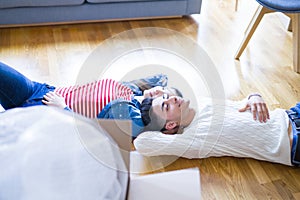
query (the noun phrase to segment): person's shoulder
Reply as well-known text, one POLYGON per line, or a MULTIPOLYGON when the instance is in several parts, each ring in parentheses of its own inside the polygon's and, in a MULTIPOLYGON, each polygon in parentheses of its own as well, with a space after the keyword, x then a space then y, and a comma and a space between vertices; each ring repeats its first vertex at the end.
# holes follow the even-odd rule
POLYGON ((119 118, 122 116, 129 116, 130 112, 130 110, 135 109, 139 110, 140 103, 138 101, 134 100, 129 101, 127 100, 121 99, 117 99, 108 103, 101 111, 98 115, 97 118, 119 118))

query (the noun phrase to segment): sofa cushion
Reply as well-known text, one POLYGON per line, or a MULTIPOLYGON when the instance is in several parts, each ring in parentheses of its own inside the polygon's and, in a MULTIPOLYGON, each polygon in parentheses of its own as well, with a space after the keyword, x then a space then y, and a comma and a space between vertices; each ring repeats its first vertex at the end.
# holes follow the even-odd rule
POLYGON ((150 0, 85 0, 89 3, 103 3, 118 2, 123 2, 128 1, 126 2, 137 1, 152 1, 150 0))
POLYGON ((6 8, 25 7, 31 7, 50 6, 59 6, 76 5, 84 4, 85 0, 29 0, 31 1, 25 0, 0 0, 0 8, 6 8))

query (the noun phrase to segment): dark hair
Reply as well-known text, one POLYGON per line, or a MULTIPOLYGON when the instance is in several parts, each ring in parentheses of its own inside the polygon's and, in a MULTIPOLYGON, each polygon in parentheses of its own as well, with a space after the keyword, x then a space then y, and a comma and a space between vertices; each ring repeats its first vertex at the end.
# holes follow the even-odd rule
POLYGON ((172 88, 175 92, 176 96, 183 97, 183 96, 182 92, 178 89, 174 87, 171 87, 171 90, 172 88))
POLYGON ((147 131, 160 131, 164 130, 165 124, 165 120, 164 120, 153 112, 152 106, 153 98, 145 98, 142 102, 140 110, 142 119, 145 126, 144 130, 147 131))

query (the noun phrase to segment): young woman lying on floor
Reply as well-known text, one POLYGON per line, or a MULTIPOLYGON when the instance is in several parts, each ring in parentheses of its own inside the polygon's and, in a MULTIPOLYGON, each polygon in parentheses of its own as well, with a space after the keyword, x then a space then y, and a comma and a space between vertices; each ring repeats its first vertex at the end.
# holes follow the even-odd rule
POLYGON ((143 130, 144 126, 140 112, 140 102, 146 97, 158 97, 165 93, 169 95, 182 95, 176 88, 167 88, 167 76, 162 74, 127 82, 120 82, 109 79, 104 79, 81 85, 66 87, 57 87, 51 86, 45 83, 41 83, 33 81, 11 67, 5 64, 0 62, 0 103, 5 110, 17 107, 23 107, 41 105, 55 106, 69 110, 70 109, 87 117, 97 118, 129 119, 133 121, 132 127, 133 137, 135 137, 143 130))

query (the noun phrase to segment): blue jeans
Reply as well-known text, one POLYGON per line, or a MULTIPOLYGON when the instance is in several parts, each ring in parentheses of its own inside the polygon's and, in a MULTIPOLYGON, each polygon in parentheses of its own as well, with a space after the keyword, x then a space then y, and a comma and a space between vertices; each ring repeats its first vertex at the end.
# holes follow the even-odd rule
POLYGON ((299 139, 300 133, 300 102, 293 107, 289 109, 287 112, 290 119, 291 125, 292 123, 293 136, 293 140, 291 154, 291 160, 293 165, 300 166, 300 143, 299 139))
POLYGON ((44 95, 50 91, 54 91, 55 87, 40 83, 32 81, 14 69, 9 66, 5 64, 0 62, 0 103, 4 109, 9 109, 17 107, 22 107, 38 105, 43 105, 42 100, 44 95))

